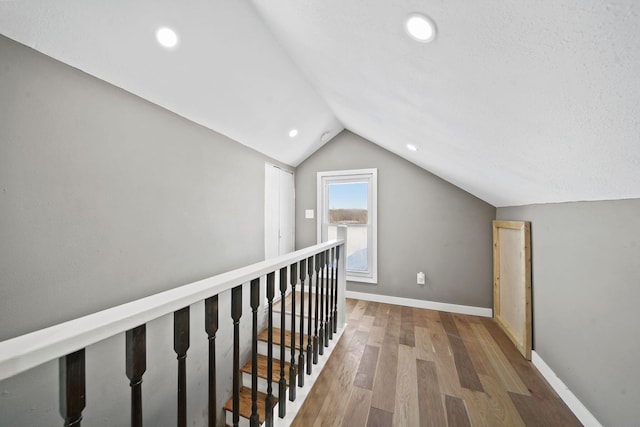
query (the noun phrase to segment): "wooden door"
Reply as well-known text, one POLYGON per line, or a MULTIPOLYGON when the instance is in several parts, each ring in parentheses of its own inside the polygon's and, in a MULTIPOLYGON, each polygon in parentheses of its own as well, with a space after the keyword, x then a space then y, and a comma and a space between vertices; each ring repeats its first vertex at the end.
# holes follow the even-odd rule
POLYGON ((531 283, 531 262, 530 223, 519 221, 493 221, 494 286, 494 318, 521 353, 527 360, 531 360, 532 338, 531 283))

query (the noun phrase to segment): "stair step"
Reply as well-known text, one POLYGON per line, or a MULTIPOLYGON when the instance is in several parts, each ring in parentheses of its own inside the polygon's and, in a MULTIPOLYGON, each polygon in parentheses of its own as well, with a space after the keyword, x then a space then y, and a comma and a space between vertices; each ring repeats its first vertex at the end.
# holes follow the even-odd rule
MULTIPOLYGON (((262 355, 258 354, 257 358, 258 372, 258 377, 266 380, 267 376, 267 368, 268 360, 267 356, 262 355)), ((278 383, 280 376, 280 361, 276 359, 273 359, 273 374, 272 383, 278 383)), ((241 369, 241 372, 245 373, 251 376, 252 372, 252 361, 250 358, 241 369)), ((285 361, 284 373, 287 387, 289 383, 289 375, 290 363, 285 361)))
MULTIPOLYGON (((239 402, 240 404, 239 413, 242 418, 248 419, 251 417, 252 409, 252 404, 251 389, 246 387, 240 387, 240 398, 239 402)), ((265 401, 266 394, 258 391, 258 398, 257 402, 259 419, 260 424, 264 423, 266 411, 265 401)), ((229 399, 223 408, 231 415, 233 411, 233 399, 229 399)), ((274 405, 277 404, 278 399, 274 397, 274 405)), ((229 420, 228 416, 226 420, 229 420)))
MULTIPOLYGON (((285 315, 285 323, 286 329, 290 329, 291 321, 292 314, 287 312, 283 315, 285 315)), ((274 324, 280 325, 280 317, 281 313, 277 312, 274 312, 274 324)), ((300 321, 300 315, 296 313, 295 317, 296 333, 299 329, 300 321)), ((304 319, 305 331, 307 330, 308 320, 309 318, 305 312, 304 319)), ((313 316, 312 318, 312 324, 313 322, 313 316)))
MULTIPOLYGON (((281 342, 280 339, 281 333, 279 328, 273 328, 273 344, 280 346, 281 342)), ((258 336, 258 341, 268 342, 268 329, 264 329, 258 336)), ((289 330, 285 330, 285 346, 291 349, 291 333, 289 330)), ((299 334, 296 332, 296 341, 295 339, 296 350, 300 350, 299 338, 299 334)), ((303 348, 307 349, 306 348, 308 342, 308 338, 305 333, 303 340, 303 348)))
MULTIPOLYGON (((266 392, 268 384, 266 380, 268 364, 268 357, 265 355, 266 351, 268 336, 268 330, 264 329, 258 336, 259 352, 261 345, 265 349, 265 353, 258 353, 257 357, 258 379, 258 398, 257 402, 258 408, 259 424, 262 425, 265 419, 266 413, 266 392)), ((239 427, 249 427, 252 408, 251 387, 252 360, 250 358, 240 369, 242 377, 242 384, 240 390, 239 427)), ((279 389, 278 384, 280 377, 280 360, 273 358, 273 365, 272 392, 274 395, 274 413, 277 414, 277 409, 279 389)), ((233 399, 229 399, 224 406, 227 426, 232 424, 233 399)), ((273 327, 273 335, 274 355, 278 355, 280 350, 280 329, 273 327)), ((288 395, 290 363, 285 360, 284 371, 287 393, 288 395)), ((291 332, 285 329, 285 344, 290 350, 291 340, 291 332)), ((296 347, 299 352, 299 335, 296 333, 296 347)), ((305 334, 303 340, 305 348, 309 339, 305 334)), ((286 351, 286 357, 289 357, 290 352, 286 351)), ((307 394, 303 394, 302 399, 303 400, 307 394)), ((281 398, 286 399, 286 395, 281 398)))
MULTIPOLYGON (((290 292, 286 298, 284 306, 285 312, 287 314, 291 314, 292 310, 291 311, 292 296, 290 292)), ((300 311, 301 303, 300 305, 301 298, 301 294, 298 289, 296 292, 296 316, 300 316, 300 311)), ((304 301, 305 311, 305 315, 308 314, 309 302, 309 297, 308 292, 309 291, 305 290, 304 301)), ((274 303, 273 312, 280 314, 282 310, 282 306, 279 300, 279 302, 275 304, 274 303)), ((315 304, 315 294, 312 294, 312 303, 312 307, 316 307, 313 304, 315 304)))

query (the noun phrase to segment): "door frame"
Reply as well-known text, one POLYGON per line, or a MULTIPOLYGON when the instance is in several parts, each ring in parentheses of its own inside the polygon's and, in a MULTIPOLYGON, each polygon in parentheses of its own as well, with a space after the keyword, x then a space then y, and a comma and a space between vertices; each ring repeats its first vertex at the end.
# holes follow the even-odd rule
POLYGON ((532 299, 530 222, 522 221, 497 221, 493 222, 493 258, 494 280, 494 319, 518 349, 525 359, 531 360, 532 342, 532 299), (517 238, 518 253, 516 255, 513 250, 507 252, 501 245, 501 236, 502 232, 511 234, 510 239, 517 238))

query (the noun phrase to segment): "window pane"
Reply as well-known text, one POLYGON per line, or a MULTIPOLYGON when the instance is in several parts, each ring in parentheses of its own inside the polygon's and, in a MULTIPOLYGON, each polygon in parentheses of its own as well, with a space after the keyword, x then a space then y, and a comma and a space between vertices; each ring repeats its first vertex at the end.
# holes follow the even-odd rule
MULTIPOLYGON (((347 271, 366 272, 369 270, 368 261, 367 238, 368 238, 368 227, 356 226, 347 227, 347 271)), ((328 240, 332 240, 337 238, 337 226, 328 225, 328 240)))
POLYGON ((328 196, 329 200, 328 207, 328 218, 330 224, 368 224, 368 182, 353 182, 351 183, 332 183, 328 185, 328 196))
POLYGON ((338 227, 346 226, 347 246, 341 256, 346 265, 345 271, 348 280, 370 283, 377 283, 377 228, 376 224, 377 176, 377 169, 360 169, 354 170, 317 172, 318 194, 318 209, 317 222, 319 234, 318 241, 333 240, 337 237, 338 227))

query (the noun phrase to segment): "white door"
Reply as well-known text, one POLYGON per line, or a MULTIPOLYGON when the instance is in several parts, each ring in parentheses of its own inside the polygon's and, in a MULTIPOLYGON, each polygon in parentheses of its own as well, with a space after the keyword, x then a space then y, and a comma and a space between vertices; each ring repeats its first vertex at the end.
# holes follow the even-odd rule
POLYGON ((265 260, 294 251, 294 228, 295 224, 294 215, 295 204, 294 179, 293 173, 279 168, 273 165, 265 164, 265 260))
POLYGON ((279 253, 279 208, 279 194, 280 190, 279 183, 279 178, 280 170, 272 165, 266 164, 265 167, 265 259, 277 257, 279 253))

